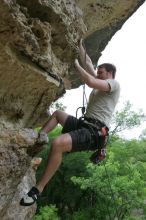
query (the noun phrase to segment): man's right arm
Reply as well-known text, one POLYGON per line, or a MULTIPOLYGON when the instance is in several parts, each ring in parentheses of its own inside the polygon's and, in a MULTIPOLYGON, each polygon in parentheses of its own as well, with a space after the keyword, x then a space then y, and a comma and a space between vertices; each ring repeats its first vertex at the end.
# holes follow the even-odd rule
POLYGON ((97 89, 101 91, 108 91, 106 92, 110 91, 110 87, 109 83, 105 80, 103 80, 96 78, 92 75, 90 74, 84 69, 83 68, 79 63, 77 59, 75 59, 75 67, 77 68, 79 75, 80 73, 81 78, 85 84, 87 84, 90 88, 97 89))
POLYGON ((90 74, 95 77, 97 76, 96 70, 95 70, 92 62, 90 58, 86 52, 84 48, 82 42, 82 38, 79 43, 79 53, 80 59, 84 69, 90 74))

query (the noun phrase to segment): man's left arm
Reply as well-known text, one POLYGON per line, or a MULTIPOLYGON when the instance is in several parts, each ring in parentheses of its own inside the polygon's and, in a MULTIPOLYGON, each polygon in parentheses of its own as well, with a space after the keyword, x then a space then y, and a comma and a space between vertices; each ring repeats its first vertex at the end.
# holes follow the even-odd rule
POLYGON ((81 39, 79 43, 79 54, 82 65, 85 70, 91 75, 96 77, 97 75, 97 71, 95 70, 91 59, 87 53, 83 46, 82 39, 81 39))

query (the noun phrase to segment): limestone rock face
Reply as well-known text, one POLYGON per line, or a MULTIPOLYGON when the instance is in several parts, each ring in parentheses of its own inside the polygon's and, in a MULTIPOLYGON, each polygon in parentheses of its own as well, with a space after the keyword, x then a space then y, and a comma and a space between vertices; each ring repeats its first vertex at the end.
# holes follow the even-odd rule
POLYGON ((19 202, 21 195, 35 183, 35 171, 31 163, 31 157, 29 153, 33 146, 38 134, 31 129, 43 123, 43 119, 47 114, 47 110, 52 102, 56 100, 64 94, 66 90, 78 87, 81 82, 74 68, 74 60, 78 52, 78 40, 82 37, 85 41, 86 48, 94 63, 97 62, 103 50, 116 31, 120 29, 126 20, 143 4, 145 0, 85 0, 55 0, 1 0, 0 9, 0 13, 1 17, 0 22, 0 160, 0 194, 0 219, 20 219, 31 219, 35 211, 35 206, 25 209, 19 206, 19 202))
POLYGON ((37 137, 37 133, 31 129, 10 129, 4 128, 6 129, 1 130, 0 135, 0 196, 1 194, 0 201, 0 218, 5 220, 12 219, 31 219, 32 214, 35 210, 35 206, 27 209, 27 210, 19 206, 19 202, 20 198, 24 193, 28 191, 31 186, 35 184, 35 169, 31 162, 31 158, 27 154, 27 150, 32 146, 33 146, 37 137))

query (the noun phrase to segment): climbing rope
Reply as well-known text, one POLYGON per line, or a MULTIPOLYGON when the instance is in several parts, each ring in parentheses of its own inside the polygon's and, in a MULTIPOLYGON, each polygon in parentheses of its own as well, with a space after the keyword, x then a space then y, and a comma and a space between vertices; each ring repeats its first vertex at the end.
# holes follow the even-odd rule
POLYGON ((85 107, 87 103, 87 99, 85 89, 85 84, 83 84, 83 95, 82 99, 83 101, 82 106, 77 108, 76 113, 76 118, 78 118, 78 110, 81 109, 82 116, 80 118, 84 119, 85 111, 86 111, 86 107, 85 107), (85 102, 86 102, 86 103, 85 104, 85 102))
MULTIPOLYGON (((105 172, 107 178, 110 191, 112 199, 114 202, 115 209, 116 215, 114 216, 114 220, 116 216, 117 218, 117 220, 119 220, 118 211, 117 207, 116 202, 115 196, 111 186, 110 178, 106 167, 105 165, 105 161, 103 161, 105 172)), ((111 217, 109 213, 109 216, 110 220, 111 220, 111 217)))
MULTIPOLYGON (((83 86, 83 95, 82 99, 83 101, 82 106, 77 108, 76 113, 76 117, 77 119, 78 110, 81 109, 82 114, 83 115, 79 118, 84 119, 84 116, 86 109, 85 105, 87 104, 87 99, 85 89, 85 84, 81 85, 83 86), (86 100, 86 104, 85 102, 86 100)), ((86 58, 87 52, 86 54, 86 49, 84 41, 83 40, 83 44, 85 52, 85 58, 84 56, 85 62, 85 67, 86 65, 86 58)))

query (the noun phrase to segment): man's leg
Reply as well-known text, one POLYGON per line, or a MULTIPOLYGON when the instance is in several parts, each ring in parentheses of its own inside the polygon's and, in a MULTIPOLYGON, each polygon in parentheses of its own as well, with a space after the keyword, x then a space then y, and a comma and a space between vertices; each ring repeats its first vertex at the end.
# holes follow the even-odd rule
POLYGON ((41 192, 42 192, 45 186, 55 173, 56 171, 59 167, 61 163, 62 159, 62 154, 65 152, 70 152, 72 148, 72 140, 70 134, 66 133, 66 134, 61 135, 54 139, 51 145, 51 149, 49 154, 48 157, 47 163, 44 171, 42 175, 42 176, 38 182, 36 186, 40 193, 41 192))
POLYGON ((54 129, 58 123, 62 125, 62 126, 64 125, 67 118, 68 118, 68 114, 62 111, 58 110, 56 110, 51 116, 49 119, 41 129, 39 132, 38 138, 36 143, 37 143, 40 148, 40 145, 48 143, 49 140, 48 139, 47 133, 54 129))
POLYGON ((51 116, 44 126, 42 127, 41 131, 43 131, 47 133, 54 129, 58 123, 62 125, 62 127, 65 123, 68 116, 68 114, 62 111, 58 110, 56 110, 51 116))
MULTIPOLYGON (((62 153, 71 151, 72 145, 72 141, 71 136, 67 133, 57 137, 53 140, 51 145, 51 149, 49 153, 47 163, 44 171, 40 180, 37 184, 37 187, 40 192, 42 192, 44 188, 48 181, 49 181, 56 171, 61 163, 62 159, 62 153)), ((67 118, 68 118, 68 114, 62 111, 58 110, 56 110, 52 115, 50 118, 42 128, 41 131, 43 131, 47 133, 55 128, 58 123, 62 125, 62 127, 65 123, 67 118)))
POLYGON ((32 187, 32 189, 21 199, 20 204, 20 205, 27 206, 34 204, 34 203, 37 199, 40 192, 41 193, 42 192, 45 186, 55 173, 56 171, 59 167, 61 163, 62 159, 62 154, 65 152, 70 152, 72 148, 72 139, 69 133, 65 133, 67 134, 63 134, 54 139, 51 145, 51 149, 49 154, 46 166, 41 178, 40 179, 37 184, 36 187, 32 187))

